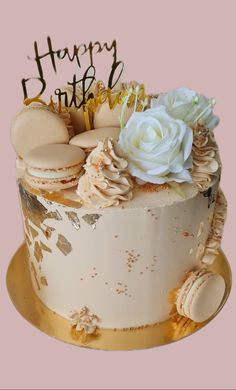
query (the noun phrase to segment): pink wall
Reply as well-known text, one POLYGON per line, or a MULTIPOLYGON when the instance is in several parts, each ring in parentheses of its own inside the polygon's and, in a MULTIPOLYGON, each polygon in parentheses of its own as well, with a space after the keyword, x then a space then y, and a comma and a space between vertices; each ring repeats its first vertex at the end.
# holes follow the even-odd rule
POLYGON ((129 352, 103 352, 77 348, 55 341, 35 329, 17 314, 7 295, 5 284, 5 275, 10 258, 23 239, 20 213, 15 183, 15 156, 9 141, 9 128, 11 119, 19 108, 22 97, 20 78, 31 75, 32 65, 25 57, 33 53, 32 41, 36 40, 44 47, 47 35, 52 37, 55 46, 60 47, 93 40, 110 41, 115 37, 118 42, 118 55, 126 64, 125 80, 136 79, 145 83, 148 91, 153 92, 171 89, 184 85, 214 97, 217 101, 216 111, 222 120, 216 131, 216 137, 220 145, 223 164, 222 186, 229 200, 229 213, 223 241, 223 248, 235 271, 235 217, 236 213, 235 168, 235 146, 236 136, 235 123, 236 103, 235 90, 236 84, 235 1, 185 0, 106 1, 44 1, 9 1, 1 1, 0 23, 1 35, 1 133, 0 154, 2 170, 1 199, 2 236, 0 278, 0 362, 0 388, 196 388, 235 388, 235 323, 233 293, 224 309, 210 325, 192 337, 168 346, 149 350, 129 352))

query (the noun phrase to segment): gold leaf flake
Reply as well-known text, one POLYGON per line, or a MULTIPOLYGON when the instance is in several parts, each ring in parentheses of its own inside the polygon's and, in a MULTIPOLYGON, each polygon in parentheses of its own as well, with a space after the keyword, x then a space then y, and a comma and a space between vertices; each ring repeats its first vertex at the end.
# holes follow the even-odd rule
POLYGON ((80 221, 76 212, 70 211, 71 212, 66 211, 65 213, 75 229, 78 230, 80 229, 80 221))
POLYGON ((25 235, 25 239, 28 246, 30 246, 32 244, 30 239, 27 233, 25 235))
POLYGON ((59 249, 65 256, 69 254, 72 250, 72 248, 71 244, 63 235, 59 234, 58 235, 58 239, 57 244, 56 244, 59 249))
POLYGON ((46 229, 41 231, 43 231, 43 233, 47 239, 51 238, 52 234, 52 232, 56 230, 55 228, 45 225, 46 229))
POLYGON ((96 224, 99 219, 102 215, 100 214, 84 214, 86 215, 82 216, 82 219, 92 227, 92 229, 95 229, 96 228, 96 224))
POLYGON ((41 262, 43 258, 43 255, 42 250, 39 243, 36 241, 34 245, 34 255, 37 261, 37 262, 41 262))
POLYGON ((51 248, 50 248, 41 241, 40 240, 40 245, 41 249, 50 253, 52 252, 51 248))
POLYGON ((48 286, 48 284, 47 280, 45 276, 42 276, 40 279, 41 284, 44 286, 48 286))
POLYGON ((39 233, 31 226, 29 224, 29 227, 31 234, 33 238, 33 239, 37 237, 39 233))
POLYGON ((58 210, 55 211, 47 213, 47 218, 54 219, 58 221, 61 221, 62 219, 62 217, 58 210))
POLYGON ((41 288, 38 280, 37 273, 37 272, 33 263, 32 261, 31 263, 31 270, 33 273, 34 277, 38 290, 42 289, 41 288))

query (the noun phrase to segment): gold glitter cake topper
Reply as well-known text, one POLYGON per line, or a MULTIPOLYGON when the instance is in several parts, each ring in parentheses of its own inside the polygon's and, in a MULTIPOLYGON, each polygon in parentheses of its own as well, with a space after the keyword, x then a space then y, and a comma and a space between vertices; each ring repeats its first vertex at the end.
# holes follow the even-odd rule
POLYGON ((54 73, 57 73, 59 63, 63 60, 66 60, 76 64, 76 70, 82 71, 82 60, 87 54, 87 60, 89 61, 89 65, 79 79, 76 73, 72 76, 71 81, 67 81, 67 85, 72 89, 72 96, 69 100, 66 92, 58 88, 54 91, 60 105, 63 96, 64 104, 67 108, 73 106, 79 109, 86 101, 86 94, 89 90, 92 84, 96 79, 96 69, 94 65, 95 59, 95 55, 104 52, 112 53, 113 60, 108 78, 107 86, 110 90, 117 84, 123 71, 124 65, 122 61, 117 59, 117 44, 115 39, 110 44, 106 42, 102 44, 97 41, 87 43, 89 44, 82 43, 78 45, 74 44, 72 48, 54 49, 51 38, 48 35, 47 40, 47 50, 41 54, 37 41, 34 42, 34 58, 26 57, 30 60, 35 61, 38 73, 35 77, 23 78, 21 82, 23 90, 24 100, 28 99, 33 101, 39 99, 46 90, 47 83, 44 70, 45 60, 49 60, 54 73), (34 96, 28 96, 29 84, 33 81, 37 81, 39 85, 39 92, 34 96), (76 87, 79 83, 81 87, 82 93, 82 101, 78 104, 76 96, 76 87))

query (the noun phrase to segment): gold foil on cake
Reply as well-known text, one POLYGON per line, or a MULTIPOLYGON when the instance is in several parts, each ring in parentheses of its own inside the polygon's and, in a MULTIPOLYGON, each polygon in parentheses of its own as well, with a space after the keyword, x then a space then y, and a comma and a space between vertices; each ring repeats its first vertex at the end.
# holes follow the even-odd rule
POLYGON ((51 238, 52 234, 52 232, 56 230, 56 229, 50 226, 44 225, 45 226, 45 230, 43 230, 43 233, 47 239, 51 238))
POLYGON ((70 211, 71 212, 66 211, 65 213, 75 229, 78 230, 80 229, 80 221, 76 212, 70 211))
POLYGON ((43 255, 41 247, 39 243, 39 242, 36 241, 34 244, 34 255, 38 263, 42 261, 43 257, 43 255))
POLYGON ((31 267, 31 270, 33 274, 37 287, 38 290, 42 289, 41 288, 39 283, 36 269, 33 262, 30 263, 31 267))
POLYGON ((54 219, 58 221, 61 221, 62 219, 62 217, 58 210, 55 211, 47 213, 47 218, 54 219))
POLYGON ((32 244, 32 243, 27 233, 25 233, 25 239, 28 246, 31 246, 32 244))
POLYGON ((40 246, 43 251, 48 251, 46 252, 52 253, 51 247, 50 249, 46 244, 44 244, 41 240, 40 242, 40 246))
POLYGON ((66 239, 66 237, 60 234, 58 234, 58 239, 57 244, 56 244, 60 251, 66 256, 72 251, 72 247, 70 242, 66 239))
POLYGON ((42 276, 40 279, 41 285, 46 286, 48 286, 48 284, 47 280, 45 276, 42 276))
POLYGON ((33 239, 37 237, 39 233, 31 226, 29 224, 29 229, 31 233, 31 235, 33 239))
POLYGON ((102 215, 100 214, 84 214, 86 215, 82 216, 82 219, 88 224, 93 228, 91 229, 96 229, 96 226, 97 222, 102 215))
POLYGON ((25 192, 34 197, 37 199, 37 196, 43 197, 47 203, 47 204, 51 205, 54 202, 59 204, 59 205, 72 207, 78 209, 82 207, 82 202, 78 201, 71 200, 64 197, 64 193, 63 191, 57 192, 48 192, 44 190, 40 190, 32 187, 23 179, 18 180, 19 186, 23 188, 25 192))

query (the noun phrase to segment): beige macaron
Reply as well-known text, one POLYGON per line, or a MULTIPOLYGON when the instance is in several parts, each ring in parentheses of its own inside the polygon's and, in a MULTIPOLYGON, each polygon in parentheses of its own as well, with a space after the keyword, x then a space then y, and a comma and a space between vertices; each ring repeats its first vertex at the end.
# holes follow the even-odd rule
POLYGON ((206 269, 201 269, 191 273, 180 289, 177 296, 176 305, 178 313, 183 316, 191 319, 196 322, 202 322, 207 320, 215 314, 220 305, 224 295, 225 289, 225 283, 224 279, 221 275, 217 274, 211 272, 206 269))
MULTIPOLYGON (((93 121, 94 128, 113 127, 120 127, 120 118, 122 110, 122 106, 121 104, 117 104, 114 108, 111 109, 108 102, 105 103, 101 104, 100 104, 94 114, 93 121)), ((134 110, 133 106, 129 107, 127 106, 125 107, 124 116, 124 125, 125 125, 132 114, 134 110)))
POLYGON ((41 104, 33 104, 23 108, 21 112, 17 114, 12 123, 11 130, 11 138, 13 146, 18 156, 23 157, 29 151, 44 144, 66 143, 65 144, 69 142, 69 136, 67 127, 63 119, 56 113, 50 110, 48 106, 41 104))
POLYGON ((118 141, 120 133, 120 128, 116 127, 106 127, 102 128, 86 131, 82 133, 77 135, 70 140, 70 144, 78 146, 83 149, 90 149, 95 148, 98 144, 99 141, 103 141, 104 139, 109 138, 113 139, 114 141, 118 141))
POLYGON ((48 144, 36 148, 28 152, 25 156, 24 160, 26 164, 25 180, 33 187, 49 191, 57 191, 75 186, 78 182, 82 172, 82 168, 85 158, 85 152, 77 146, 65 144, 48 144))

